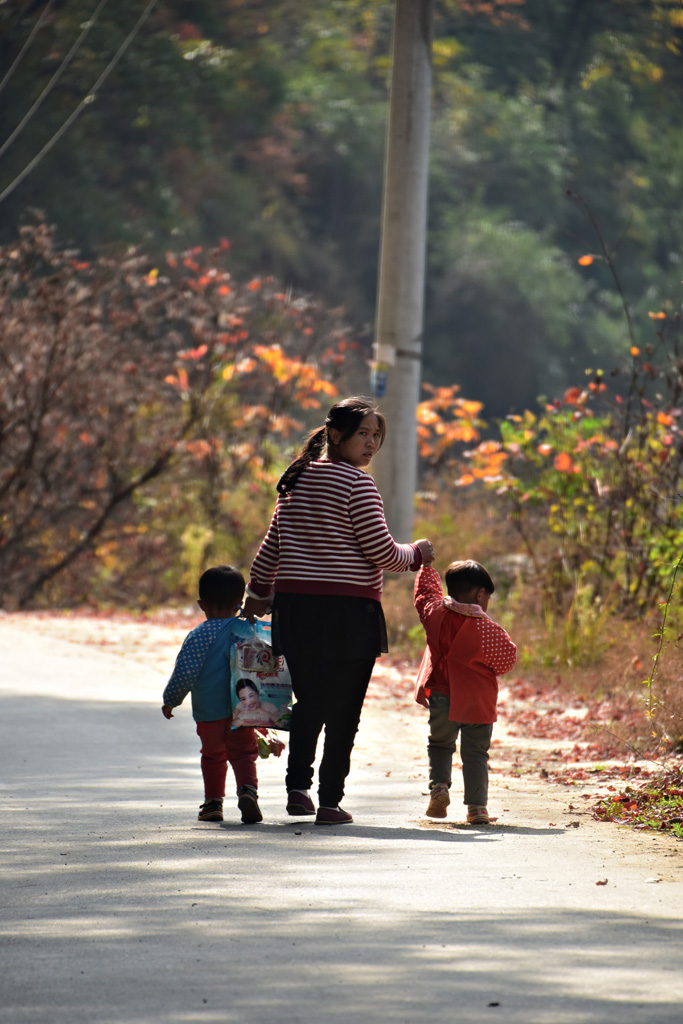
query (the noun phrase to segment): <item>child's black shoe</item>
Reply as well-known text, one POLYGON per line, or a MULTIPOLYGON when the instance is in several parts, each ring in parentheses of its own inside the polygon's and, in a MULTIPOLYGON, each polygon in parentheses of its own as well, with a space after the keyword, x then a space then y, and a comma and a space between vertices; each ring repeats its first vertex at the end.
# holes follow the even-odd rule
POLYGON ((204 802, 199 808, 198 821, 214 821, 219 822, 223 821, 223 799, 212 799, 204 802))
POLYGON ((242 817, 242 822, 249 824, 261 822, 263 820, 263 816, 260 810, 257 799, 257 792, 252 786, 244 785, 238 791, 238 808, 240 809, 242 817))

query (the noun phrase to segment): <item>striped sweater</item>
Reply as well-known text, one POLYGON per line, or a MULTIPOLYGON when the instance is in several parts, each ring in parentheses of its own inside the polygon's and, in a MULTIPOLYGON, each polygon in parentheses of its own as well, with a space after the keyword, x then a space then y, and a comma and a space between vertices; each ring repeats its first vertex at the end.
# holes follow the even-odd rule
POLYGON ((422 558, 417 544, 396 544, 387 528, 382 501, 373 478, 362 470, 348 463, 322 460, 312 463, 303 471, 291 493, 279 496, 269 528, 251 567, 250 591, 261 597, 269 596, 274 588, 276 592, 359 596, 381 601, 383 571, 400 572, 419 568, 422 558))

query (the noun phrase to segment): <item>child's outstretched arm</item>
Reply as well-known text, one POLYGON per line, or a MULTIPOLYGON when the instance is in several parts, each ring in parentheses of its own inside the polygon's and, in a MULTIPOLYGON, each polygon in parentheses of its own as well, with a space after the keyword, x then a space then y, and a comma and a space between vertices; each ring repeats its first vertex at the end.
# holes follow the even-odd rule
POLYGON ((423 565, 417 573, 414 586, 414 603, 420 619, 424 623, 425 618, 442 604, 443 598, 443 591, 440 577, 437 571, 430 565, 423 565))

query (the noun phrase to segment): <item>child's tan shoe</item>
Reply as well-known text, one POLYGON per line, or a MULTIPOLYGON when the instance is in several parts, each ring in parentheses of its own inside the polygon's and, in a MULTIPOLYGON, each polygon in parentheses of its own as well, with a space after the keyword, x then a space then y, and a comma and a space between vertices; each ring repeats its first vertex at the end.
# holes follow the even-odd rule
POLYGON ((427 816, 435 818, 445 818, 447 814, 447 808, 450 803, 449 791, 446 784, 438 784, 432 788, 430 795, 430 801, 426 811, 427 816))

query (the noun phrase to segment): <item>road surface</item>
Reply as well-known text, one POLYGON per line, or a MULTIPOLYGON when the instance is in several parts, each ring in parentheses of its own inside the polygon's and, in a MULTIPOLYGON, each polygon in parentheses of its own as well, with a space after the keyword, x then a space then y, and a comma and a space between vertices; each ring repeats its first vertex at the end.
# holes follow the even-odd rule
POLYGON ((263 824, 245 827, 229 797, 223 825, 196 821, 201 796, 198 744, 188 706, 169 723, 159 712, 161 693, 183 631, 169 631, 145 647, 145 626, 130 627, 122 641, 113 623, 106 642, 74 643, 63 628, 12 615, 0 617, 1 901, 0 1024, 300 1024, 484 1024, 680 1024, 683 1019, 683 844, 670 837, 639 833, 592 820, 581 794, 524 778, 493 774, 489 809, 500 816, 496 826, 463 826, 461 806, 444 823, 426 820, 425 718, 419 707, 398 709, 386 700, 369 700, 361 725, 345 805, 355 815, 354 825, 327 828, 284 812, 283 759, 259 762, 263 824))

